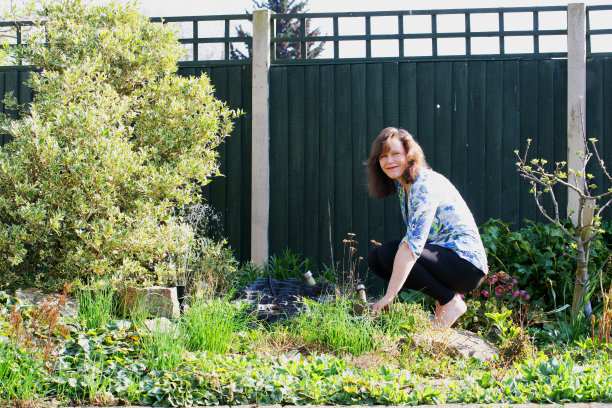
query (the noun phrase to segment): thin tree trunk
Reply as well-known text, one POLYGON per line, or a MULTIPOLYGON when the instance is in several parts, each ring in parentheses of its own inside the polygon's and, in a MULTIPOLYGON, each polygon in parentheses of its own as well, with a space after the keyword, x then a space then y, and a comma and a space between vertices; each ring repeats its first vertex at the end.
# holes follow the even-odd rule
POLYGON ((590 244, 588 243, 581 247, 578 247, 579 255, 576 272, 576 276, 572 306, 572 320, 576 320, 584 304, 584 300, 588 289, 588 267, 590 244))

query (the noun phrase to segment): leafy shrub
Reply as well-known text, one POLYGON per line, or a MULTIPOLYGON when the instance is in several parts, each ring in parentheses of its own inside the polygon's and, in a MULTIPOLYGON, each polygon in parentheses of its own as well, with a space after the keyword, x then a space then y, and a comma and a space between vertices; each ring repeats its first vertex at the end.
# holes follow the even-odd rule
POLYGON ((32 284, 54 288, 77 278, 111 276, 115 283, 162 284, 174 281, 176 271, 170 259, 179 251, 176 237, 179 221, 172 210, 200 200, 200 188, 219 172, 215 149, 231 129, 232 112, 213 96, 213 89, 207 76, 184 78, 173 75, 182 52, 175 33, 166 25, 152 23, 132 8, 113 5, 90 6, 77 0, 42 7, 32 19, 45 22, 46 29, 26 47, 17 49, 19 58, 37 67, 28 83, 36 95, 27 112, 18 120, 6 120, 2 129, 15 139, 0 150, 0 272, 8 285, 32 284))
MULTIPOLYGON (((516 278, 518 285, 527 290, 532 298, 541 300, 544 305, 555 308, 567 304, 571 304, 573 293, 573 283, 576 267, 576 252, 571 242, 562 232, 559 227, 551 223, 547 224, 528 221, 524 227, 516 231, 512 231, 508 225, 499 220, 491 219, 481 226, 481 235, 487 254, 490 270, 492 274, 503 270, 516 278)), ((606 229, 604 234, 591 244, 590 276, 594 276, 606 260, 612 247, 607 240, 612 236, 612 229, 608 224, 601 227, 606 229)))
POLYGON ((488 276, 478 289, 464 296, 468 307, 466 313, 459 318, 458 322, 463 328, 486 335, 494 323, 490 319, 489 314, 504 313, 507 311, 514 311, 514 319, 519 323, 525 323, 528 318, 527 314, 530 307, 538 307, 531 301, 531 296, 526 290, 519 288, 517 279, 502 271, 501 271, 488 276))

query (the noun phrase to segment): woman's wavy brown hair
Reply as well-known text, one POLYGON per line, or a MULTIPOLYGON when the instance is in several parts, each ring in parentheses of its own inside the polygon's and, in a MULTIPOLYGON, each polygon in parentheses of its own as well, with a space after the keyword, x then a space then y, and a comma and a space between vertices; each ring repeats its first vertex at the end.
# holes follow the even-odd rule
POLYGON ((405 130, 392 127, 387 127, 379 134, 373 143, 369 157, 365 164, 366 170, 369 195, 381 199, 397 192, 397 187, 396 182, 385 174, 380 166, 379 161, 380 156, 388 150, 388 146, 387 141, 393 137, 397 137, 402 143, 407 153, 408 164, 403 176, 405 182, 412 183, 417 176, 421 168, 428 167, 424 154, 422 149, 409 132, 405 130))

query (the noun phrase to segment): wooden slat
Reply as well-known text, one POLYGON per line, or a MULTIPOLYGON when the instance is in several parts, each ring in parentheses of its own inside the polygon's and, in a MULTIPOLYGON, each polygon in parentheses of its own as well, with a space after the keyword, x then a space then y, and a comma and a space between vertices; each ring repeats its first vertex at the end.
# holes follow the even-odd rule
POLYGON ((338 253, 344 246, 342 242, 352 230, 352 174, 353 170, 352 161, 352 142, 350 133, 351 113, 351 94, 350 67, 346 65, 336 65, 335 70, 334 91, 335 95, 334 104, 334 153, 333 174, 328 175, 334 180, 334 202, 333 221, 334 229, 333 233, 334 247, 338 253))
MULTIPOLYGON (((520 81, 519 85, 520 101, 520 133, 521 137, 519 150, 523 155, 527 143, 527 139, 532 139, 532 144, 530 150, 530 157, 537 153, 538 149, 537 125, 538 109, 538 65, 537 61, 520 61, 520 81)), ((529 183, 521 179, 519 194, 519 216, 521 221, 526 218, 533 220, 539 219, 533 197, 530 191, 530 187, 529 183)))
POLYGON ((422 148, 428 161, 435 164, 435 145, 434 122, 434 63, 419 63, 417 66, 417 104, 418 128, 414 136, 422 148))
MULTIPOLYGON (((212 206, 211 197, 211 182, 202 188, 202 195, 206 203, 212 206)), ((195 74, 200 75, 206 75, 210 79, 212 85, 211 73, 211 69, 199 68, 201 69, 194 69, 195 74)), ((176 74, 186 77, 190 75, 190 71, 186 68, 179 68, 176 74)))
MULTIPOLYGON (((398 73, 398 68, 397 64, 388 64, 382 64, 383 113, 383 119, 384 127, 390 126, 399 127, 399 102, 398 73)), ((396 200, 390 199, 384 200, 385 224, 385 232, 386 236, 399 238, 405 234, 405 225, 396 216, 399 212, 399 208, 396 200)))
POLYGON ((287 98, 288 132, 286 136, 288 147, 288 172, 289 176, 288 185, 288 217, 287 222, 288 232, 288 247, 297 253, 303 253, 304 233, 304 191, 305 185, 304 154, 305 144, 304 121, 304 93, 305 83, 303 66, 287 67, 287 98))
POLYGON ((27 108, 27 105, 31 103, 33 99, 33 95, 32 90, 27 84, 27 82, 31 75, 31 71, 19 71, 19 77, 18 82, 19 80, 18 100, 19 104, 27 108))
POLYGON ((417 108, 417 88, 416 63, 401 63, 399 66, 399 76, 397 85, 399 89, 399 126, 408 131, 414 135, 416 133, 418 121, 417 108))
MULTIPOLYGON (((228 206, 226 195, 226 177, 215 177, 210 184, 210 192, 211 194, 210 201, 213 206, 219 213, 221 217, 221 222, 226 234, 228 216, 227 212, 228 206)), ((227 100, 227 67, 219 67, 213 68, 210 76, 215 89, 214 96, 222 100, 227 100)), ((227 159, 226 144, 222 143, 217 149, 219 153, 220 169, 221 174, 226 174, 227 159)))
POLYGON ((242 158, 241 162, 242 170, 242 188, 243 194, 241 214, 240 218, 242 233, 240 240, 241 251, 239 261, 244 262, 250 260, 251 224, 251 173, 252 161, 251 157, 252 151, 252 130, 251 126, 252 86, 252 72, 251 67, 242 67, 243 75, 243 108, 245 113, 240 120, 242 123, 242 158))
POLYGON ((519 83, 519 63, 515 61, 504 62, 502 83, 503 93, 502 128, 502 143, 501 162, 502 166, 501 189, 501 219, 507 222, 511 222, 518 226, 520 219, 518 203, 519 192, 524 187, 517 172, 516 164, 517 160, 514 151, 520 149, 520 114, 519 95, 516 91, 519 83))
POLYGON ((318 182, 319 176, 319 142, 320 114, 319 107, 321 103, 319 88, 320 78, 318 66, 305 66, 304 104, 305 118, 304 175, 305 179, 304 190, 304 256, 314 261, 316 265, 319 261, 319 241, 325 239, 325 230, 320 230, 319 217, 326 216, 327 213, 319 214, 319 200, 320 195, 318 182))
MULTIPOLYGON (((553 61, 539 61, 538 66, 538 83, 539 87, 538 92, 538 120, 537 124, 538 130, 538 147, 537 156, 548 161, 547 169, 551 169, 554 164, 554 146, 553 123, 553 106, 555 102, 553 90, 553 61)), ((542 200, 544 207, 549 214, 553 214, 553 205, 548 193, 542 200)), ((539 218, 544 221, 543 217, 539 218)))
MULTIPOLYGON (((587 89, 586 95, 587 101, 586 124, 585 128, 587 140, 591 138, 602 140, 604 120, 594 120, 594 118, 604 118, 603 105, 604 92, 603 81, 604 76, 603 71, 603 60, 591 60, 587 67, 587 76, 595 83, 587 89), (600 84, 598 87, 596 84, 600 84)), ((593 179, 589 181, 589 184, 594 184, 601 187, 603 183, 603 172, 599 171, 600 167, 595 158, 590 161, 587 172, 593 175, 593 179)), ((588 141, 588 147, 591 148, 592 144, 588 141)), ((603 191, 598 188, 597 191, 603 191)))
MULTIPOLYGON (((553 87, 554 88, 553 107, 553 136, 554 140, 553 145, 554 156, 555 158, 553 162, 567 161, 567 80, 568 76, 567 69, 567 60, 557 60, 555 65, 553 87)), ((561 188, 556 190, 557 199, 559 200, 559 208, 561 217, 565 218, 567 214, 566 208, 567 206, 567 189, 561 188)))
POLYGON ((353 165, 352 180, 352 232, 356 234, 356 238, 359 243, 359 256, 366 257, 369 248, 368 223, 368 195, 366 185, 365 167, 362 163, 367 160, 373 136, 367 133, 366 124, 367 105, 366 100, 366 64, 353 64, 351 68, 350 78, 351 96, 351 118, 352 160, 353 165))
POLYGON ((514 149, 507 151, 502 151, 502 122, 503 100, 502 90, 503 80, 503 62, 497 61, 492 62, 487 62, 486 69, 486 83, 485 146, 486 150, 485 157, 485 184, 484 205, 484 212, 482 222, 489 218, 500 218, 501 214, 501 198, 502 158, 506 155, 512 155, 514 149))
MULTIPOLYGON (((604 124, 605 133, 597 144, 599 153, 606 165, 608 173, 612 175, 612 115, 608 114, 612 111, 612 58, 605 58, 603 62, 603 72, 601 85, 604 91, 603 100, 603 111, 608 113, 603 115, 602 119, 604 124)), ((601 188, 597 191, 608 191, 612 186, 612 182, 605 176, 603 182, 600 184, 601 188)), ((609 206, 602 214, 604 219, 612 222, 612 210, 609 206)))
POLYGON ((482 165, 485 161, 486 136, 485 132, 486 110, 486 62, 478 62, 470 65, 468 74, 469 94, 468 117, 468 135, 466 153, 467 177, 467 188, 465 198, 477 223, 480 224, 485 221, 485 176, 482 165))
MULTIPOLYGON (((366 124, 367 133, 370 145, 385 126, 383 119, 383 99, 381 83, 382 70, 380 64, 367 64, 366 69, 366 124)), ((386 233, 384 226, 385 214, 383 201, 373 198, 369 198, 368 205, 368 236, 378 241, 382 241, 393 238, 386 233)), ((386 198, 385 200, 391 200, 394 198, 386 198)))
POLYGON ((289 181, 288 168, 288 136, 287 73, 287 67, 273 67, 270 71, 270 147, 269 151, 270 159, 270 221, 268 234, 270 255, 280 255, 288 246, 288 185, 289 181))
MULTIPOLYGON (((242 229, 243 225, 240 221, 243 208, 243 201, 244 197, 248 196, 248 191, 243 191, 242 167, 243 147, 242 138, 243 134, 242 129, 242 121, 239 119, 234 121, 234 128, 229 138, 226 139, 226 167, 225 179, 226 183, 227 213, 225 232, 230 245, 234 250, 234 254, 238 259, 242 259, 240 240, 243 233, 242 229)), ((242 67, 228 67, 227 101, 229 107, 233 109, 238 109, 243 106, 242 93, 242 67)))
POLYGON ((452 123, 450 147, 451 147, 451 172, 450 179, 465 199, 467 191, 467 164, 465 158, 465 154, 468 142, 467 140, 468 124, 467 118, 468 110, 468 64, 464 62, 454 62, 452 65, 452 113, 451 117, 452 123))
POLYGON ((452 176, 451 171, 452 151, 451 147, 452 105, 452 97, 451 93, 452 87, 452 63, 443 62, 434 64, 434 132, 437 142, 434 146, 435 163, 431 163, 434 169, 449 178, 452 176))
MULTIPOLYGON (((334 245, 333 241, 334 231, 336 227, 333 219, 328 216, 328 202, 330 207, 331 217, 335 215, 334 188, 334 181, 333 177, 334 163, 334 133, 335 129, 334 108, 335 101, 334 96, 334 85, 335 79, 333 66, 322 66, 320 70, 320 76, 319 89, 321 102, 319 106, 320 112, 319 165, 318 183, 319 187, 319 216, 318 220, 319 226, 319 235, 323 238, 319 240, 319 262, 331 265, 331 258, 329 232, 329 224, 331 221, 332 233, 332 245, 334 245)), ((338 254, 336 250, 334 254, 334 263, 343 256, 338 254)))

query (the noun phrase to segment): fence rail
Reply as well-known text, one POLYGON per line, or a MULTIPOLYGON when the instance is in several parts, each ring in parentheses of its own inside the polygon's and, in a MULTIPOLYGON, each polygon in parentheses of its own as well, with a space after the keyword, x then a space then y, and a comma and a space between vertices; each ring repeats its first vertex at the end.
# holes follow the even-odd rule
MULTIPOLYGON (((287 14, 273 14, 270 45, 273 57, 278 46, 289 43, 296 44, 301 51, 298 59, 272 58, 271 64, 324 64, 365 60, 373 62, 419 60, 513 59, 532 58, 538 59, 567 58, 566 49, 549 49, 558 46, 563 48, 567 37, 567 26, 547 27, 555 17, 557 22, 566 20, 567 6, 550 6, 546 7, 524 7, 432 10, 415 10, 287 14), (300 35, 289 36, 274 29, 279 23, 293 20, 300 26, 300 35), (330 43, 331 47, 319 57, 311 59, 307 52, 309 43, 330 43), (329 35, 307 36, 307 26, 331 22, 329 35), (362 28, 361 33, 343 33, 342 24, 348 23, 362 28), (382 18, 387 19, 384 25, 385 33, 379 33, 382 23, 376 21, 382 18), (393 31, 389 31, 389 18, 393 19, 393 31)), ((241 14, 200 16, 152 17, 151 21, 174 25, 179 30, 179 41, 186 47, 186 57, 178 64, 182 67, 205 67, 235 65, 241 66, 251 64, 248 49, 253 42, 247 31, 252 31, 252 14, 241 14), (211 35, 200 24, 217 22, 223 25, 222 31, 211 35), (248 58, 240 59, 232 58, 232 48, 238 49, 248 58), (247 36, 237 35, 237 26, 244 24, 247 36), (213 52, 203 53, 200 47, 217 46, 213 52)), ((612 5, 587 6, 587 57, 612 55, 612 5), (591 28, 592 21, 597 18, 606 21, 603 27, 591 28)), ((0 32, 12 39, 10 46, 17 46, 23 43, 22 32, 32 25, 31 21, 0 21, 0 32)))

